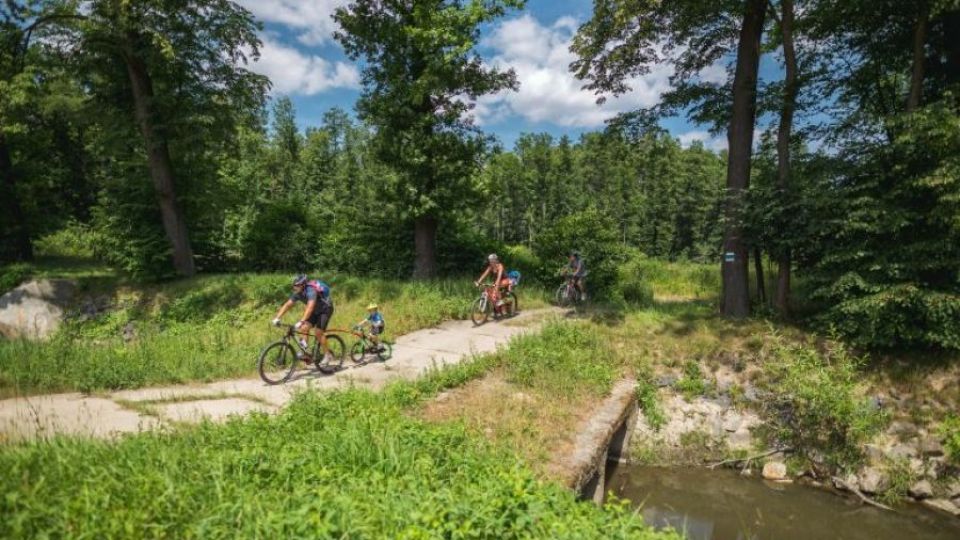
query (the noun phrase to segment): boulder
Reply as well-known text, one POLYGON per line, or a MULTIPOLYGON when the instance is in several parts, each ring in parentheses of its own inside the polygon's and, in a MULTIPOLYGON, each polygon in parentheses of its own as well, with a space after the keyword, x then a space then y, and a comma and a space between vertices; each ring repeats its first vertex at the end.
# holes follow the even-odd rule
POLYGON ((784 462, 777 461, 770 461, 765 463, 762 470, 762 477, 767 480, 771 480, 778 481, 787 479, 787 468, 784 462))
POLYGON ((911 486, 908 490, 908 494, 915 499, 927 499, 933 496, 933 488, 931 482, 927 480, 920 480, 911 486))
POLYGON ((920 451, 923 456, 932 457, 938 457, 944 455, 944 450, 941 441, 937 437, 928 435, 920 439, 920 451))
POLYGON ((858 477, 858 481, 861 491, 867 494, 876 494, 884 491, 888 485, 888 478, 879 469, 872 467, 867 467, 861 471, 858 477))
POLYGON ((924 505, 930 508, 956 516, 960 516, 960 508, 948 499, 927 499, 922 501, 924 505))
POLYGON ((884 453, 886 457, 892 460, 908 460, 917 456, 917 451, 916 447, 910 444, 897 444, 885 450, 884 453))
POLYGON ((833 482, 835 488, 842 491, 853 490, 859 489, 859 480, 855 474, 850 473, 845 476, 840 482, 835 478, 833 482))
POLYGON ((918 435, 918 429, 916 425, 910 422, 898 420, 891 423, 886 431, 890 434, 896 436, 902 440, 918 435))
POLYGON ((26 282, 0 297, 0 335, 9 338, 46 339, 58 329, 63 320, 66 308, 71 302, 76 291, 76 284, 69 280, 51 280, 45 279, 26 282))
POLYGON ((960 479, 955 478, 946 485, 945 493, 947 497, 952 498, 960 497, 960 479))

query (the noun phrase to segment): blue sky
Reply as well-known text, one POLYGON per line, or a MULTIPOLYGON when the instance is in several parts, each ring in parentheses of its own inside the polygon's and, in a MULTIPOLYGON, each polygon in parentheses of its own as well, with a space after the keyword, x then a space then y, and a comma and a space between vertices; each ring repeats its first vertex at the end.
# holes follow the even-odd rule
MULTIPOLYGON (((523 132, 547 132, 557 136, 567 134, 576 139, 582 132, 602 129, 606 120, 618 113, 656 104, 660 94, 668 88, 669 67, 655 67, 650 74, 632 81, 633 91, 621 98, 608 100, 603 106, 596 106, 594 95, 581 89, 582 84, 570 75, 566 67, 574 58, 568 50, 569 42, 577 27, 589 17, 592 9, 592 0, 529 0, 524 11, 515 12, 483 29, 483 38, 478 50, 485 60, 494 65, 514 68, 520 83, 519 91, 484 97, 477 105, 474 118, 484 131, 496 135, 508 149, 523 132)), ((336 106, 352 111, 359 92, 359 67, 347 58, 332 36, 336 25, 329 17, 338 6, 346 4, 348 0, 237 0, 264 23, 262 57, 252 68, 270 77, 273 82, 273 95, 287 95, 294 101, 301 127, 317 125, 325 111, 336 106)), ((681 117, 663 120, 662 125, 685 144, 698 139, 715 150, 725 147, 725 137, 710 137, 705 127, 693 125, 681 117)), ((726 77, 721 66, 706 72, 705 77, 726 77)), ((766 61, 761 71, 775 73, 778 69, 774 61, 766 61)))

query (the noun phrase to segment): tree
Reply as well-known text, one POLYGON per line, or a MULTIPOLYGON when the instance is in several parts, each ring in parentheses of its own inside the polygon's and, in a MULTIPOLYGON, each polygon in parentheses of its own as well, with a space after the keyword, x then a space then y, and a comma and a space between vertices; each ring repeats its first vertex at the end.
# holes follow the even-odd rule
MULTIPOLYGON (((791 160, 790 151, 793 120, 799 89, 798 66, 794 37, 794 0, 780 0, 781 15, 779 20, 785 67, 785 74, 781 108, 777 136, 778 176, 778 187, 783 198, 790 199, 791 160)), ((778 254, 778 274, 776 291, 773 304, 776 310, 782 315, 788 315, 791 274, 791 254, 788 246, 778 254)))
POLYGON ((749 315, 748 253, 743 239, 741 217, 743 192, 749 185, 751 149, 755 119, 760 46, 767 8, 767 0, 745 0, 737 2, 703 2, 692 0, 673 2, 649 2, 638 0, 595 0, 593 17, 580 27, 571 47, 578 59, 570 65, 577 77, 588 81, 584 87, 596 91, 601 102, 607 93, 621 95, 630 90, 629 83, 633 77, 648 73, 652 65, 668 62, 674 66, 673 88, 654 109, 621 116, 619 124, 640 123, 650 128, 658 117, 684 111, 694 120, 718 127, 726 125, 729 148, 727 179, 726 225, 723 250, 728 259, 721 263, 723 278, 721 312, 726 316, 737 318, 749 315), (736 59, 733 80, 722 85, 703 81, 698 75, 706 68, 727 58, 735 49, 736 59))
POLYGON ((357 106, 360 116, 376 128, 374 143, 381 160, 396 170, 401 179, 394 194, 414 219, 415 254, 414 277, 427 278, 436 274, 436 250, 438 223, 443 213, 454 211, 468 203, 471 181, 487 144, 466 115, 478 96, 517 87, 515 73, 486 67, 474 49, 480 38, 480 26, 505 14, 509 8, 520 8, 524 2, 517 0, 432 0, 389 1, 357 0, 337 10, 334 17, 341 29, 334 35, 351 59, 364 61, 363 79, 364 89, 357 106))
POLYGON ((187 221, 178 192, 190 178, 177 175, 171 144, 190 132, 176 130, 185 124, 188 116, 208 115, 201 124, 195 123, 190 127, 206 126, 206 135, 211 135, 211 125, 227 133, 240 110, 261 106, 268 80, 243 68, 248 54, 257 57, 260 41, 256 34, 259 26, 248 12, 229 0, 146 0, 135 2, 120 0, 95 0, 88 3, 79 30, 88 69, 102 74, 106 88, 100 91, 115 94, 125 89, 130 99, 128 103, 141 137, 165 232, 171 248, 173 267, 177 275, 188 276, 194 274, 196 270, 187 221))

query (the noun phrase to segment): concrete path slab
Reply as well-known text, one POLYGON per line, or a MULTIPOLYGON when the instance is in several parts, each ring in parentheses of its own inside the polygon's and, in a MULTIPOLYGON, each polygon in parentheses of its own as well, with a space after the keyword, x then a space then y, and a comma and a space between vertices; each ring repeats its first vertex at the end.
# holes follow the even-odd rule
POLYGON ((231 379, 205 384, 191 384, 120 391, 109 394, 106 398, 85 396, 75 393, 0 400, 0 441, 49 436, 57 433, 101 437, 156 428, 166 422, 193 421, 203 417, 221 421, 232 413, 245 414, 253 410, 276 410, 290 402, 295 392, 308 388, 327 390, 352 386, 379 389, 395 379, 411 380, 446 364, 454 364, 477 354, 489 353, 507 344, 512 337, 537 329, 554 314, 561 314, 561 310, 549 308, 525 311, 503 323, 492 321, 476 328, 470 321, 448 321, 437 326, 398 337, 394 344, 393 357, 388 361, 355 365, 347 358, 342 369, 332 374, 323 374, 311 369, 300 370, 286 384, 271 386, 256 378, 231 379), (144 407, 157 411, 162 420, 133 411, 144 407))
POLYGON ((111 400, 73 393, 8 399, 0 402, 0 442, 49 437, 58 434, 110 438, 123 433, 129 433, 156 428, 160 424, 155 418, 130 410, 111 400))
POLYGON ((155 411, 165 420, 180 422, 199 422, 204 419, 215 421, 223 421, 231 416, 247 414, 254 411, 263 412, 272 412, 277 409, 272 406, 240 398, 226 398, 224 399, 189 401, 160 404, 150 407, 155 411))

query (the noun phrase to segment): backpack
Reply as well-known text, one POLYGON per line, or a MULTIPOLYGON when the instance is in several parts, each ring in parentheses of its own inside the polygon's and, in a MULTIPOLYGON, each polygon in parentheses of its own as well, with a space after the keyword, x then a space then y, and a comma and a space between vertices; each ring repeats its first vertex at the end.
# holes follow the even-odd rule
POLYGON ((520 284, 521 277, 521 273, 516 270, 512 270, 507 273, 508 280, 509 279, 514 287, 520 284))
POLYGON ((332 305, 332 300, 330 294, 330 286, 324 282, 319 280, 310 280, 307 284, 307 286, 315 290, 318 294, 321 301, 328 305, 332 305))

